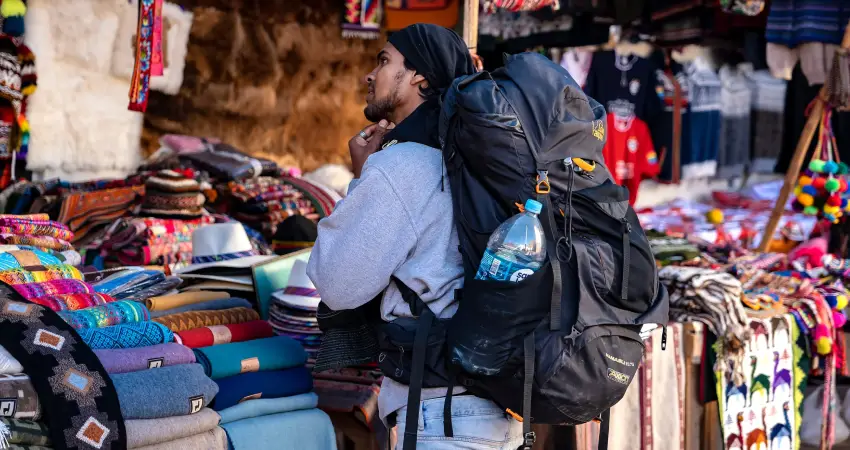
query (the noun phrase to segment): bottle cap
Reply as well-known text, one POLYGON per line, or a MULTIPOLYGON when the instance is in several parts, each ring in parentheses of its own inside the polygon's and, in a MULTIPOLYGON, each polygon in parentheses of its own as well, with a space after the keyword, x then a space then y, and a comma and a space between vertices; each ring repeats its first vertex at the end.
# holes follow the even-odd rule
POLYGON ((525 207, 524 207, 526 211, 534 214, 540 214, 542 210, 543 206, 540 202, 530 199, 526 201, 525 207))

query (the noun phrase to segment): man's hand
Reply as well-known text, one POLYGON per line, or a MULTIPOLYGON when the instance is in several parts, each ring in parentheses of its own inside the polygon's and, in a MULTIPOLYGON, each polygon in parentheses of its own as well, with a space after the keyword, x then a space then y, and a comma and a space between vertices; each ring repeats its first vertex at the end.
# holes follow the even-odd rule
POLYGON ((355 178, 360 178, 361 172, 367 158, 372 154, 379 150, 384 136, 390 129, 395 127, 386 120, 381 120, 379 123, 370 125, 353 137, 349 142, 350 155, 352 160, 353 172, 355 178))

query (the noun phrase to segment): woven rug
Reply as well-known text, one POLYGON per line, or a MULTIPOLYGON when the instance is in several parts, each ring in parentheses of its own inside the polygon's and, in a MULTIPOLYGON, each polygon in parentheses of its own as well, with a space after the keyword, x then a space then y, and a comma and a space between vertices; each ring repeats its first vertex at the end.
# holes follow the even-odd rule
POLYGON ((155 318, 154 321, 164 325, 174 332, 180 332, 207 326, 222 325, 230 325, 248 322, 260 319, 259 315, 255 310, 246 308, 234 308, 230 309, 215 311, 193 311, 155 318))
MULTIPOLYGON (((115 387, 99 360, 73 329, 52 311, 39 305, 28 302, 4 285, 0 287, 0 344, 21 363, 31 379, 45 413, 45 422, 49 430, 53 448, 60 449, 125 449, 127 445, 125 428, 115 387)), ((12 405, 0 405, 0 409, 12 405)))

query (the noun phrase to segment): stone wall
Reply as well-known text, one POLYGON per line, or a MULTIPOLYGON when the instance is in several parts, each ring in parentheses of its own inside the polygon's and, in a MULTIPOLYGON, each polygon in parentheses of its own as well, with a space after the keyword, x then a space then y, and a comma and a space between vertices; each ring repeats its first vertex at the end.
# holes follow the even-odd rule
POLYGON ((250 154, 270 158, 282 164, 295 164, 308 171, 327 163, 349 164, 347 140, 366 124, 363 114, 365 87, 363 77, 373 68, 376 55, 384 41, 343 40, 340 35, 339 20, 343 3, 339 0, 171 0, 194 13, 182 88, 176 97, 152 91, 145 119, 142 147, 148 154, 158 147, 156 139, 164 133, 179 133, 204 136, 216 136, 250 154))

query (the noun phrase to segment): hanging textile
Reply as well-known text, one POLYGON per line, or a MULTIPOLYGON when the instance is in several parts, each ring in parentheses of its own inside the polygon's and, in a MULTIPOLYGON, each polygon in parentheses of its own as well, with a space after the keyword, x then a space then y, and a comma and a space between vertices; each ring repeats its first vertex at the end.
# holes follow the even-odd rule
POLYGON ((378 39, 381 35, 380 27, 383 16, 383 7, 382 0, 345 0, 342 21, 342 37, 348 39, 378 39))
POLYGON ((154 26, 154 0, 139 0, 139 16, 137 28, 135 53, 136 59, 130 89, 130 100, 129 109, 138 112, 145 112, 147 106, 152 65, 154 26))

